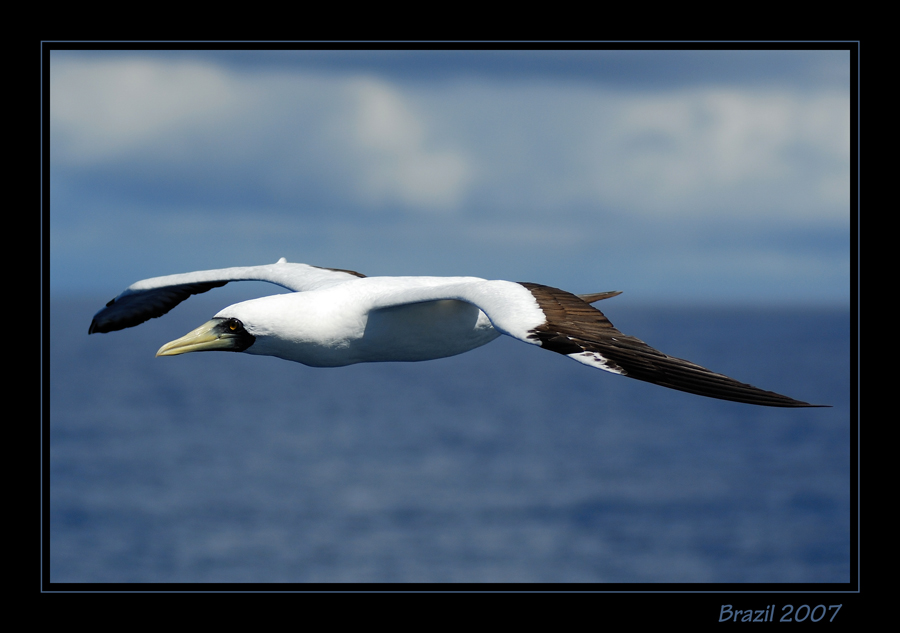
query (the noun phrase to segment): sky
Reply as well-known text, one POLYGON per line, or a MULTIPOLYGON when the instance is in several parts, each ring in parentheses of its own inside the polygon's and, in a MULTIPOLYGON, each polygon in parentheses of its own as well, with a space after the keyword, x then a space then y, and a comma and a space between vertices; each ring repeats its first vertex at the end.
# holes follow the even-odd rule
POLYGON ((115 295, 138 279, 186 271, 290 261, 354 270, 369 275, 462 275, 543 283, 578 293, 620 290, 633 302, 801 305, 850 305, 850 53, 840 51, 57 51, 50 56, 50 296, 115 295))

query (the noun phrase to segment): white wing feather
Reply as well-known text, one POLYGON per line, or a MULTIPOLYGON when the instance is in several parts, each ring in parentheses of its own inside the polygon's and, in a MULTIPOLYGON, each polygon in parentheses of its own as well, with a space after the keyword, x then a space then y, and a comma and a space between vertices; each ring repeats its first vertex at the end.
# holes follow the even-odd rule
POLYGON ((199 294, 234 281, 259 281, 270 282, 296 292, 323 289, 365 276, 352 271, 323 268, 297 263, 289 263, 283 257, 276 264, 198 271, 151 278, 134 283, 95 314, 88 333, 115 331, 135 326, 152 318, 162 316, 191 295, 199 294))

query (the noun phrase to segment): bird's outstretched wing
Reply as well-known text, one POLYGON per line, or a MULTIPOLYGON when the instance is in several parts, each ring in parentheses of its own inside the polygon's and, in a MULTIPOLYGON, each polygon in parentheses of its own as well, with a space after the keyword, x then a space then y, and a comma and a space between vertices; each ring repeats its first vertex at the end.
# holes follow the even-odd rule
POLYGON ((289 263, 282 257, 276 264, 190 272, 147 279, 134 283, 94 315, 88 334, 109 332, 136 326, 152 318, 161 316, 192 295, 203 293, 232 281, 263 281, 273 283, 293 291, 307 291, 325 288, 365 276, 354 271, 318 267, 296 263, 289 263))
POLYGON ((451 299, 466 301, 475 305, 483 311, 497 330, 524 342, 540 346, 592 367, 677 390, 714 398, 758 405, 781 407, 808 407, 828 405, 814 405, 743 383, 688 361, 667 355, 637 338, 623 334, 602 313, 589 303, 618 293, 598 293, 581 297, 556 288, 530 283, 459 279, 444 285, 402 289, 381 296, 374 308, 432 300, 451 299))
POLYGON ((604 314, 577 296, 555 288, 529 283, 521 283, 532 294, 546 317, 546 322, 533 329, 527 338, 538 341, 543 348, 565 355, 582 363, 632 378, 699 395, 757 405, 784 407, 808 407, 828 405, 814 405, 740 382, 691 362, 664 354, 637 338, 624 334, 614 327, 604 314))

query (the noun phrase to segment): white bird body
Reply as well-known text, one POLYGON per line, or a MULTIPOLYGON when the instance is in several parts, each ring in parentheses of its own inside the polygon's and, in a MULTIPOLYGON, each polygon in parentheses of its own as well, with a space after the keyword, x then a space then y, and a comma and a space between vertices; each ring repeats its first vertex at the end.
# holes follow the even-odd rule
POLYGON ((334 367, 367 362, 432 360, 467 352, 503 335, 562 354, 591 367, 699 395, 767 406, 796 407, 816 406, 745 384, 691 362, 666 355, 634 337, 621 333, 591 303, 620 294, 616 291, 581 296, 538 284, 466 277, 366 277, 357 272, 285 262, 284 257, 275 264, 202 271, 146 279, 133 284, 94 316, 88 333, 112 331, 134 326, 163 314, 188 297, 237 280, 271 281, 294 292, 245 301, 226 307, 206 323, 186 335, 161 347, 157 356, 170 356, 196 351, 233 351, 273 356, 315 367, 334 367))
POLYGON ((256 340, 246 353, 274 356, 311 366, 330 367, 365 362, 430 360, 460 354, 490 342, 500 335, 484 312, 471 302, 455 299, 428 300, 433 295, 446 296, 454 285, 465 291, 466 283, 485 281, 471 278, 399 277, 376 277, 350 280, 343 284, 304 292, 268 296, 232 305, 217 313, 214 318, 239 318, 256 340), (412 303, 386 304, 384 297, 392 297, 395 302, 400 294, 412 303))

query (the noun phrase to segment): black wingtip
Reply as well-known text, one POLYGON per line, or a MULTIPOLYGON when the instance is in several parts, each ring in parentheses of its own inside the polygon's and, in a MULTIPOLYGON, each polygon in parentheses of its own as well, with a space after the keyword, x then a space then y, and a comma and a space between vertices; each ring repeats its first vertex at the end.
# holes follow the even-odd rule
POLYGON ((96 333, 105 333, 111 331, 109 328, 105 328, 97 322, 96 318, 93 319, 89 328, 88 334, 90 335, 96 333))
POLYGON ((101 314, 105 309, 110 307, 114 305, 116 301, 116 298, 113 298, 105 304, 105 308, 99 311, 94 317, 89 327, 88 335, 99 332, 102 333, 110 331, 109 329, 102 329, 97 320, 97 316, 101 314))
MULTIPOLYGON (((807 403, 799 402, 795 404, 763 404, 763 406, 768 406, 790 408, 830 408, 833 406, 831 405, 813 404, 807 403)), ((755 403, 748 403, 751 404, 757 404, 755 403)))
MULTIPOLYGON (((778 406, 798 408, 830 408, 834 405, 822 404, 814 404, 792 399, 786 396, 780 396, 789 402, 771 405, 774 406, 778 406)), ((774 395, 780 395, 779 393, 774 395)))
POLYGON ((152 318, 156 318, 165 314, 189 296, 206 292, 213 288, 224 286, 229 280, 220 280, 216 281, 190 283, 136 291, 128 290, 107 303, 105 307, 95 314, 88 333, 107 333, 136 326, 152 318))

